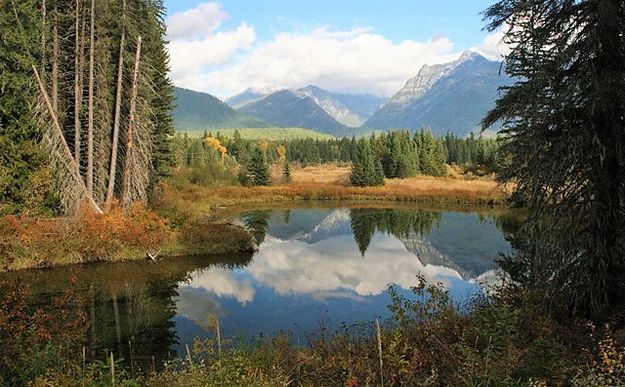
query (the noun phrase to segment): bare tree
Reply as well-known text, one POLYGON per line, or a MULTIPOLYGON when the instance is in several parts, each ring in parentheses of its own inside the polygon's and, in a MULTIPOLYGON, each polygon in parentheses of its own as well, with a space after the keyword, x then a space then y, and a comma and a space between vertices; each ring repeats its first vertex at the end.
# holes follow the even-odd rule
POLYGON ((115 107, 113 130, 113 134, 111 156, 107 192, 104 206, 106 211, 110 208, 114 192, 116 171, 118 144, 120 120, 121 101, 122 93, 123 68, 124 58, 125 32, 125 27, 123 24, 125 21, 125 0, 122 0, 122 31, 120 43, 116 92, 115 107))
POLYGON ((80 28, 81 11, 80 6, 81 0, 76 0, 75 15, 75 37, 74 64, 75 68, 74 81, 74 158, 77 165, 80 165, 80 148, 81 144, 80 140, 81 134, 81 129, 80 114, 82 102, 82 64, 81 60, 82 52, 82 44, 80 28))
MULTIPOLYGON (((50 116, 52 131, 49 130, 44 133, 44 144, 45 144, 52 162, 56 165, 57 172, 62 176, 57 180, 59 187, 59 193, 63 203, 66 208, 70 208, 83 200, 87 201, 93 210, 98 214, 102 214, 101 210, 90 194, 80 174, 78 166, 73 158, 64 136, 51 102, 35 66, 32 67, 41 96, 50 116)), ((42 127, 50 127, 50 125, 42 125, 42 127)))
POLYGON ((140 35, 137 40, 135 59, 135 64, 133 74, 133 78, 130 103, 129 118, 126 140, 126 154, 123 172, 122 191, 122 195, 121 199, 122 205, 127 206, 131 201, 131 177, 132 169, 133 147, 133 142, 134 130, 136 122, 136 106, 138 90, 138 79, 140 66, 141 46, 142 39, 140 35))
POLYGON ((95 34, 95 0, 91 0, 90 23, 90 37, 89 60, 89 69, 88 114, 88 126, 87 163, 88 161, 87 170, 87 188, 91 197, 93 197, 93 141, 94 121, 93 117, 94 111, 94 78, 95 34))
POLYGON ((53 29, 52 33, 53 45, 52 61, 51 78, 51 91, 52 107, 56 114, 58 114, 58 93, 59 71, 59 47, 58 24, 58 8, 55 2, 53 13, 53 29))
POLYGON ((46 35, 46 23, 47 13, 46 4, 46 0, 42 0, 41 11, 42 19, 42 23, 41 46, 41 71, 42 75, 45 75, 45 71, 46 57, 45 52, 47 40, 46 35))

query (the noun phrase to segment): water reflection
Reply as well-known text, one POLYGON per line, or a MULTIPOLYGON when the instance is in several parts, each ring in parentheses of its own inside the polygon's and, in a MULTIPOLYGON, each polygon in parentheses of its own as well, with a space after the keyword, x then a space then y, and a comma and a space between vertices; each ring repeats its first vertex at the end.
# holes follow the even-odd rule
POLYGON ((145 366, 176 354, 196 336, 205 334, 202 328, 210 316, 219 319, 223 335, 243 334, 247 336, 289 330, 302 339, 321 324, 337 327, 343 322, 367 321, 385 314, 389 299, 384 291, 391 282, 406 290, 415 283, 415 276, 420 273, 430 280, 443 283, 449 288, 453 299, 460 301, 480 290, 477 283, 492 278, 495 269, 494 256, 510 248, 503 234, 514 231, 513 218, 493 214, 429 211, 421 209, 322 209, 259 211, 244 214, 239 219, 252 233, 259 250, 253 255, 218 257, 188 257, 164 260, 158 263, 136 262, 95 265, 11 274, 32 287, 32 305, 46 305, 52 296, 63 293, 72 277, 77 281, 79 294, 86 300, 83 311, 92 322, 83 340, 91 356, 101 358, 110 350, 127 359, 131 358, 145 366))
POLYGON ((399 239, 410 239, 417 238, 421 239, 425 236, 429 235, 433 227, 440 223, 441 213, 419 209, 351 209, 350 214, 352 232, 357 243, 362 256, 364 256, 369 246, 374 233, 378 231, 394 236, 399 239))

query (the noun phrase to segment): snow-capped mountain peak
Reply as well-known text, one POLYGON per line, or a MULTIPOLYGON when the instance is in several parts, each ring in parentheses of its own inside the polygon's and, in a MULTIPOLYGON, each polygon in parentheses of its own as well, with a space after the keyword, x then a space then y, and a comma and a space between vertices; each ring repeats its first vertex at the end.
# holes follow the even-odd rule
POLYGON ((481 54, 468 50, 463 52, 461 56, 455 61, 443 64, 429 66, 423 65, 417 75, 406 82, 405 86, 388 101, 385 105, 396 105, 403 108, 422 96, 440 79, 447 75, 461 64, 468 61, 478 58, 481 54))

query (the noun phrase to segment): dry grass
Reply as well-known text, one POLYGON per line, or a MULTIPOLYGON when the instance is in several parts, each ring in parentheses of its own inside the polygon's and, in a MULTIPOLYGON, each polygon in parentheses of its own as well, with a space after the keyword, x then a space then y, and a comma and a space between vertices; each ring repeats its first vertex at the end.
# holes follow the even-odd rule
POLYGON ((182 187, 165 187, 161 210, 165 216, 180 224, 190 219, 203 218, 213 213, 215 209, 222 207, 242 207, 274 202, 285 202, 318 200, 408 202, 435 205, 445 204, 458 205, 484 205, 503 204, 510 192, 501 187, 491 178, 484 178, 469 180, 459 178, 422 176, 406 179, 388 179, 385 186, 358 188, 348 184, 350 170, 350 166, 335 164, 326 164, 318 166, 292 169, 293 183, 281 183, 281 168, 277 165, 271 169, 274 185, 267 187, 247 187, 233 186, 207 187, 196 185, 186 185, 182 187))
POLYGON ((351 172, 351 164, 324 164, 320 166, 309 166, 302 168, 294 168, 292 172, 292 177, 293 183, 318 183, 342 185, 349 185, 349 176, 351 172))

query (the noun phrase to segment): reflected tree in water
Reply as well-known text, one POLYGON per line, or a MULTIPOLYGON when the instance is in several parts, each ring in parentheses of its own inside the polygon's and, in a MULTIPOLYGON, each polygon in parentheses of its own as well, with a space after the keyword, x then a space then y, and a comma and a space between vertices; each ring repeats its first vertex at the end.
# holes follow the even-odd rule
POLYGON ((375 210, 367 209, 352 209, 350 212, 351 224, 352 232, 362 256, 364 256, 374 234, 376 230, 376 217, 375 210))
POLYGON ((439 225, 441 220, 441 212, 429 211, 421 209, 376 209, 363 208, 359 209, 351 209, 350 214, 352 231, 360 252, 364 256, 376 231, 382 232, 400 239, 406 239, 414 236, 423 237, 429 235, 434 227, 439 225))
POLYGON ((178 284, 189 279, 190 273, 216 266, 230 268, 246 266, 251 261, 252 253, 224 256, 196 256, 161 261, 157 264, 137 261, 114 264, 99 264, 72 268, 62 267, 46 271, 43 277, 38 269, 19 273, 19 286, 15 284, 15 273, 0 274, 0 375, 19 374, 28 371, 20 370, 16 357, 27 359, 23 364, 32 364, 32 357, 51 354, 55 356, 54 363, 42 366, 56 368, 64 361, 79 362, 83 345, 88 360, 106 360, 112 351, 115 359, 122 359, 127 367, 133 359, 134 369, 148 370, 152 367, 153 362, 158 365, 171 356, 177 355, 172 350, 178 342, 174 320, 179 292, 178 284))

